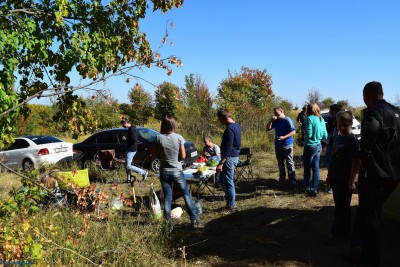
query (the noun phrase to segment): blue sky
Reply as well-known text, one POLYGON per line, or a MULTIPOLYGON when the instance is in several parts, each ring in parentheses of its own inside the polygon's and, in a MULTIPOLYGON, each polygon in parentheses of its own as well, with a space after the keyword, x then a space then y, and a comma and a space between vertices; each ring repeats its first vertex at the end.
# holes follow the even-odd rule
MULTIPOLYGON (((157 85, 167 80, 179 86, 184 87, 184 76, 193 73, 200 74, 208 86, 211 93, 216 94, 220 82, 227 77, 228 71, 240 71, 242 66, 267 70, 272 76, 273 90, 275 94, 299 106, 305 102, 307 93, 312 89, 320 91, 323 98, 331 97, 335 100, 348 100, 353 107, 364 105, 362 98, 362 88, 368 82, 374 80, 382 82, 386 99, 393 103, 400 93, 400 1, 342 0, 331 1, 315 0, 248 0, 244 1, 232 0, 185 0, 182 7, 162 15, 158 12, 150 14, 141 24, 154 48, 160 45, 166 25, 173 21, 175 28, 169 30, 169 41, 160 51, 163 56, 176 55, 182 59, 183 67, 179 68, 173 67, 173 76, 167 76, 163 70, 155 68, 139 70, 134 73, 157 85), (172 40, 173 46, 167 45, 172 40)), ((120 102, 127 102, 127 93, 134 83, 126 84, 123 78, 108 81, 106 86, 120 102)), ((153 94, 155 88, 142 82, 146 90, 153 94)))

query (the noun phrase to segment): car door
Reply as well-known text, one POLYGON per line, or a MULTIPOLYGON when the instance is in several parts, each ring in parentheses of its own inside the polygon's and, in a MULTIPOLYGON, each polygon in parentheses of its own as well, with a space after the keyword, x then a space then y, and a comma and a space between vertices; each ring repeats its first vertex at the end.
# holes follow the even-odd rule
POLYGON ((135 155, 134 162, 138 164, 143 165, 144 161, 150 156, 151 152, 151 144, 149 144, 149 140, 144 137, 147 137, 147 129, 145 128, 139 128, 137 129, 138 133, 138 144, 137 155, 135 155))
POLYGON ((114 131, 104 131, 97 134, 97 150, 105 150, 112 149, 116 150, 116 147, 114 139, 114 131))
POLYGON ((13 169, 16 169, 20 167, 24 158, 24 155, 29 147, 29 143, 26 140, 22 139, 16 139, 14 143, 7 149, 3 151, 2 150, 1 158, 5 160, 3 161, 6 166, 13 169))
POLYGON ((118 158, 125 158, 125 155, 127 143, 128 133, 128 129, 117 129, 115 130, 114 131, 114 148, 116 152, 115 156, 118 158))

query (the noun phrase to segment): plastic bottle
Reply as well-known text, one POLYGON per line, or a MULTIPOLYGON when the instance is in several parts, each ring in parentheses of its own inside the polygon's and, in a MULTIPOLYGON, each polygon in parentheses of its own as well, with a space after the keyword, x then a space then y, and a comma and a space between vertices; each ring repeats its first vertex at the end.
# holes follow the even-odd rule
POLYGON ((200 201, 196 198, 195 197, 194 206, 196 214, 200 215, 201 213, 202 215, 202 205, 200 201))

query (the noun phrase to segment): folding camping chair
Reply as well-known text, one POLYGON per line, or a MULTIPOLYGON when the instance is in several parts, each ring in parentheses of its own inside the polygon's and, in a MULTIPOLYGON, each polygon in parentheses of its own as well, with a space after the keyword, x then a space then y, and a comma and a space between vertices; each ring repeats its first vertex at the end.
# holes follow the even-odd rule
POLYGON ((115 181, 117 177, 119 183, 119 179, 118 175, 121 168, 124 164, 126 160, 120 159, 115 157, 115 150, 111 149, 109 150, 99 150, 97 153, 97 159, 98 165, 100 172, 100 177, 103 184, 104 182, 104 177, 106 178, 105 181, 107 182, 107 178, 106 173, 109 173, 108 178, 112 178, 115 181))
POLYGON ((239 154, 239 162, 236 168, 235 175, 236 182, 239 183, 243 181, 248 181, 253 178, 252 162, 252 154, 250 148, 241 148, 239 154))

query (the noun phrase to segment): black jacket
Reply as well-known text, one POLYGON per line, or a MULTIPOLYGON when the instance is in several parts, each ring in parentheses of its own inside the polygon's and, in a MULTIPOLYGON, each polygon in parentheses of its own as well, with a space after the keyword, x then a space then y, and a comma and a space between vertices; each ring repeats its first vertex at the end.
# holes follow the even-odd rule
POLYGON ((134 152, 138 151, 137 150, 138 144, 138 133, 136 127, 132 125, 128 128, 127 145, 127 151, 134 152))
POLYGON ((373 177, 394 180, 400 180, 400 110, 394 106, 388 103, 384 100, 381 100, 372 107, 367 108, 363 110, 361 128, 360 158, 365 161, 364 170, 367 177, 373 177))

